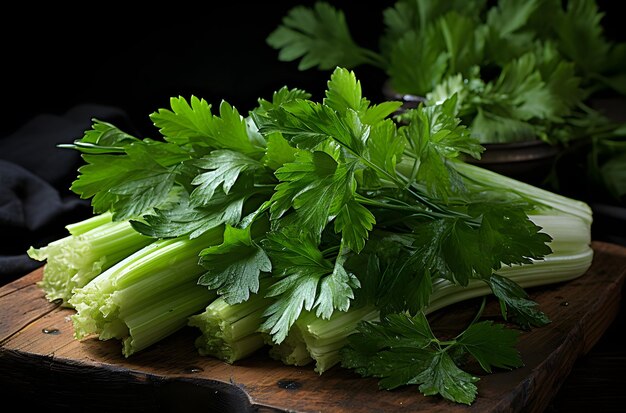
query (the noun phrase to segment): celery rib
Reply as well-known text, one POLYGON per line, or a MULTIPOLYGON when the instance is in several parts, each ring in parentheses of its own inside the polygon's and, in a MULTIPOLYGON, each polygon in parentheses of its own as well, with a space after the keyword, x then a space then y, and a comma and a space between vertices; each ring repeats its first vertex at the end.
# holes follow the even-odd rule
POLYGON ((250 295, 248 300, 235 304, 229 304, 221 297, 210 303, 202 313, 189 317, 188 326, 200 328, 201 334, 195 341, 195 345, 201 355, 216 357, 231 364, 254 353, 265 345, 265 336, 258 330, 263 320, 263 313, 271 301, 263 295, 269 283, 269 278, 261 279, 259 293, 250 295))
POLYGON ((154 240, 137 232, 133 229, 128 221, 112 222, 110 213, 105 213, 68 226, 69 235, 40 248, 30 247, 27 253, 30 257, 39 261, 45 261, 42 280, 38 284, 45 293, 48 301, 61 300, 64 307, 72 307, 69 301, 76 289, 84 286, 104 271, 154 240))
POLYGON ((122 352, 126 357, 155 343, 186 325, 189 317, 202 309, 215 299, 215 292, 197 284, 198 277, 205 271, 198 261, 198 254, 203 248, 221 243, 223 228, 216 228, 197 238, 179 238, 155 241, 122 260, 81 288, 77 289, 70 302, 77 311, 72 317, 75 338, 79 339, 92 335, 97 335, 103 340, 114 338, 122 341, 122 352))

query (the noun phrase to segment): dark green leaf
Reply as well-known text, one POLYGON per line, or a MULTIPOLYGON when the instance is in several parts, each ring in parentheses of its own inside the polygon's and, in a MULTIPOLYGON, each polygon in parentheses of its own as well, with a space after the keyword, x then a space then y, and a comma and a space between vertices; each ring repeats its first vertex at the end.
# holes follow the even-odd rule
POLYGON ((348 311, 351 301, 354 297, 353 289, 359 288, 360 284, 358 278, 343 267, 348 253, 340 253, 335 261, 333 272, 321 280, 318 296, 314 305, 316 308, 316 315, 324 319, 329 319, 335 309, 341 311, 348 311))
POLYGON ((246 121, 235 108, 225 101, 221 102, 219 109, 219 116, 213 115, 211 111, 211 105, 202 99, 192 96, 190 105, 183 97, 169 99, 172 110, 162 109, 152 114, 150 118, 159 129, 164 138, 168 141, 182 146, 192 144, 204 146, 214 149, 227 149, 243 153, 256 159, 263 152, 263 148, 258 146, 248 135, 248 127, 246 121))
POLYGON ((272 341, 278 344, 284 340, 290 328, 303 310, 311 311, 315 309, 318 317, 329 318, 334 310, 347 311, 350 305, 350 301, 354 296, 352 290, 359 287, 359 281, 343 267, 345 256, 340 253, 334 265, 322 255, 314 241, 306 237, 300 237, 292 230, 286 229, 281 232, 270 232, 262 244, 270 257, 273 267, 273 276, 280 279, 268 289, 267 296, 274 297, 275 301, 264 313, 267 318, 260 328, 272 336, 272 341))
POLYGON ((200 264, 208 271, 200 277, 198 283, 210 289, 216 289, 218 294, 222 296, 227 303, 234 304, 246 301, 252 293, 257 293, 259 289, 259 277, 261 272, 270 272, 272 268, 270 260, 264 250, 250 237, 250 225, 244 229, 240 229, 227 225, 224 232, 224 240, 222 244, 204 249, 200 253, 200 264))
POLYGON ((294 7, 283 19, 281 25, 268 36, 267 42, 270 46, 279 51, 279 61, 292 61, 300 59, 298 67, 301 71, 315 67, 324 70, 332 69, 338 66, 350 68, 368 61, 367 57, 352 39, 346 23, 344 13, 325 2, 318 2, 311 8, 300 6, 294 7))
POLYGON ((371 212, 365 207, 354 200, 349 200, 340 210, 335 219, 334 224, 335 232, 341 232, 343 241, 348 248, 358 253, 362 250, 368 237, 369 231, 371 231, 375 223, 375 218, 371 212))
POLYGON ((379 176, 384 179, 389 175, 396 176, 396 165, 399 162, 405 147, 405 141, 402 136, 397 133, 394 123, 390 120, 386 120, 378 123, 372 127, 366 145, 365 158, 380 169, 376 172, 380 174, 381 169, 386 175, 379 176))
POLYGON ((478 377, 473 376, 458 368, 448 353, 440 352, 434 356, 429 367, 413 379, 413 383, 417 384, 421 383, 419 388, 422 393, 427 396, 431 396, 439 394, 446 399, 459 403, 463 403, 469 405, 475 400, 477 392, 477 388, 474 383, 478 381, 478 377))
POLYGON ((295 161, 295 155, 298 150, 290 145, 286 139, 284 139, 280 133, 270 133, 267 138, 267 143, 265 156, 262 160, 263 164, 273 170, 277 169, 288 163, 291 163, 295 161))
POLYGON ((436 85, 441 82, 446 74, 449 56, 441 51, 445 48, 444 40, 433 26, 428 25, 420 34, 414 31, 405 32, 403 36, 393 43, 389 60, 388 72, 392 82, 391 86, 397 92, 403 94, 412 94, 418 96, 424 96, 436 85))
POLYGON ((154 159, 153 152, 157 145, 149 145, 139 142, 126 146, 126 155, 94 155, 84 154, 83 158, 87 164, 79 167, 79 177, 73 182, 71 189, 84 199, 92 198, 91 202, 95 212, 99 213, 110 211, 114 213, 114 219, 119 220, 137 217, 147 212, 163 203, 167 200, 174 185, 177 172, 175 168, 163 166, 154 159))
POLYGON ((510 312, 513 320, 523 328, 528 329, 532 326, 542 326, 550 323, 549 318, 542 312, 538 308, 538 304, 528 298, 527 293, 517 284, 508 278, 493 274, 487 281, 495 296, 500 300, 503 316, 507 319, 507 312, 510 312))
POLYGON ((296 162, 286 164, 274 173, 281 182, 276 187, 276 191, 272 197, 271 215, 273 220, 278 219, 291 208, 295 209, 298 226, 301 231, 306 231, 318 238, 331 218, 336 216, 353 195, 354 182, 353 173, 343 164, 339 164, 328 154, 320 151, 310 152, 303 152, 296 153, 296 162))
MULTIPOLYGON (((471 404, 476 397, 477 389, 474 383, 480 379, 461 370, 454 362, 450 355, 434 336, 423 313, 410 317, 405 314, 390 314, 382 317, 380 321, 374 323, 366 322, 360 323, 355 334, 348 337, 348 345, 340 351, 342 367, 354 369, 359 375, 380 377, 379 386, 385 389, 392 389, 405 385, 416 384, 424 395, 430 396, 439 394, 446 399, 460 403, 471 404)), ((451 344, 450 349, 457 344, 451 344)))
POLYGON ((285 86, 276 91, 273 93, 271 102, 264 99, 259 99, 259 108, 254 111, 260 113, 266 113, 272 110, 277 109, 281 105, 287 102, 300 99, 309 99, 311 96, 311 94, 303 90, 295 88, 294 89, 290 89, 285 86))
POLYGON ((261 164, 255 160, 243 154, 229 150, 215 150, 208 155, 194 162, 197 167, 211 171, 202 173, 196 176, 191 183, 197 186, 191 194, 191 201, 199 205, 205 205, 210 202, 217 188, 221 187, 226 195, 243 172, 261 168, 261 164))
POLYGON ((516 343, 519 336, 519 332, 507 328, 501 324, 495 324, 491 321, 485 321, 473 324, 464 331, 458 340, 459 344, 477 360, 485 371, 491 373, 493 367, 508 369, 520 367, 523 365, 519 352, 515 348, 516 343))
POLYGON ((142 221, 131 221, 132 226, 139 232, 152 237, 163 238, 169 238, 187 235, 191 238, 196 238, 205 232, 222 224, 236 225, 241 220, 244 201, 253 193, 244 187, 239 191, 235 191, 227 195, 220 191, 215 194, 210 203, 204 206, 200 206, 190 203, 188 196, 182 196, 177 204, 170 208, 164 209, 155 208, 154 214, 144 215, 142 221))
POLYGON ((184 145, 196 140, 199 141, 206 140, 206 144, 215 147, 216 143, 212 136, 212 120, 211 105, 203 99, 192 96, 189 104, 184 97, 170 98, 170 104, 171 110, 165 109, 160 109, 156 112, 150 115, 150 118, 167 141, 180 145, 184 145))

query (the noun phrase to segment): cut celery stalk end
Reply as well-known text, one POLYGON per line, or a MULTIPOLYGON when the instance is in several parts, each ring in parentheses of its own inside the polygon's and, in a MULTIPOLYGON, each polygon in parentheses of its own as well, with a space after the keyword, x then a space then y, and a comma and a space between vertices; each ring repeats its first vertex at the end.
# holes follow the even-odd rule
POLYGON ((302 337, 298 329, 294 329, 292 328, 286 338, 279 344, 273 343, 270 336, 265 333, 263 334, 265 342, 270 345, 269 356, 274 359, 281 361, 284 365, 304 366, 309 364, 314 361, 310 354, 302 337))
POLYGON ((232 364, 253 354, 266 345, 262 334, 257 333, 246 336, 235 341, 219 340, 211 340, 210 335, 202 335, 196 339, 195 344, 200 355, 205 356, 211 356, 226 362, 232 364))
POLYGON ((78 223, 71 225, 71 235, 50 243, 46 246, 38 249, 31 247, 27 252, 31 258, 45 262, 42 279, 38 284, 42 289, 49 301, 62 300, 63 307, 72 307, 69 301, 75 289, 84 286, 102 272, 154 240, 135 231, 127 221, 112 222, 110 214, 103 214, 78 223))
POLYGON ((266 338, 266 342, 271 344, 270 355, 273 359, 281 360, 284 364, 300 366, 315 362, 314 370, 320 374, 337 364, 340 359, 339 350, 346 345, 348 336, 354 333, 360 321, 376 321, 379 316, 378 310, 373 307, 365 307, 353 308, 345 312, 339 311, 335 312, 328 320, 316 317, 314 313, 306 311, 301 314, 284 341, 279 344, 273 343, 270 337, 266 338))
POLYGON ((196 339, 195 344, 201 355, 216 357, 230 363, 234 362, 250 355, 265 345, 263 334, 258 331, 263 319, 263 312, 272 300, 264 297, 264 291, 270 280, 262 279, 259 294, 250 294, 248 300, 235 304, 229 304, 221 297, 210 303, 202 313, 190 317, 187 325, 199 328, 202 334, 196 339))
POLYGON ((123 338, 123 355, 127 357, 154 344, 182 328, 186 326, 188 317, 196 313, 206 306, 208 302, 215 299, 216 293, 200 285, 184 284, 177 289, 169 292, 169 296, 167 300, 155 302, 148 306, 125 317, 120 317, 129 329, 128 337, 123 338))

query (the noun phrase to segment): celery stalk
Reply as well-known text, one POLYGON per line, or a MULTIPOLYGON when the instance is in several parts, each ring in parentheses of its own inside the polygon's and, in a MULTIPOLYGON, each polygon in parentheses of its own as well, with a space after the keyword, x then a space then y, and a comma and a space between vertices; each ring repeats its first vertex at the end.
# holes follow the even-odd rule
POLYGON ((266 278, 261 280, 259 293, 250 295, 248 300, 235 304, 229 304, 221 297, 210 303, 202 313, 189 317, 188 325, 200 329, 201 335, 194 341, 200 355, 212 356, 227 362, 232 363, 250 355, 264 346, 266 338, 258 331, 263 319, 263 312, 271 301, 264 297, 264 292, 269 280, 266 278))
POLYGON ((50 243, 46 246, 38 248, 31 247, 27 252, 30 257, 39 261, 45 261, 42 280, 38 284, 44 291, 49 301, 62 300, 63 307, 71 307, 69 300, 76 288, 82 287, 103 271, 153 241, 150 237, 145 236, 135 231, 128 221, 112 222, 110 213, 104 213, 67 226, 70 235, 50 243))
MULTIPOLYGON (((562 254, 553 254, 541 261, 537 261, 531 265, 526 265, 511 267, 506 267, 498 271, 497 273, 514 281, 524 288, 558 283, 575 279, 586 272, 593 257, 593 250, 589 248, 578 253, 562 254)), ((481 281, 471 280, 467 286, 463 287, 452 284, 446 280, 440 279, 434 282, 430 303, 425 312, 428 314, 445 307, 465 300, 491 294, 489 287, 481 281)))
POLYGON ((76 289, 69 303, 78 311, 72 316, 75 338, 80 339, 94 334, 103 340, 114 338, 123 341, 123 353, 127 357, 135 352, 145 348, 183 327, 190 316, 206 307, 215 297, 215 293, 197 284, 198 277, 206 270, 198 264, 198 254, 204 248, 218 244, 222 241, 223 228, 216 228, 195 239, 179 238, 155 241, 122 260, 81 288, 76 289))
MULTIPOLYGON (((528 287, 556 283, 573 279, 585 273, 591 264, 593 252, 590 246, 590 222, 577 215, 569 215, 552 211, 553 215, 531 215, 530 219, 553 237, 551 245, 554 252, 541 260, 537 260, 530 264, 502 267, 497 273, 515 281, 523 287, 528 287)), ((320 319, 310 312, 303 312, 284 341, 279 344, 272 343, 269 337, 265 336, 265 344, 271 345, 269 356, 288 365, 305 365, 315 361, 315 371, 321 374, 339 362, 339 351, 347 342, 347 337, 356 331, 357 324, 362 321, 376 321, 379 315, 375 307, 352 308, 346 312, 334 312, 329 320, 320 319)), ((241 337, 250 338, 247 334, 256 332, 262 321, 261 317, 264 307, 255 295, 249 301, 230 306, 222 299, 217 299, 207 307, 204 313, 190 317, 190 325, 197 327, 203 332, 196 342, 200 354, 214 356, 231 363, 250 354, 264 345, 259 340, 255 342, 256 349, 248 348, 245 353, 237 352, 236 346, 243 344, 241 337), (249 322, 244 330, 236 323, 244 317, 252 314, 254 322, 249 322)), ((455 285, 443 279, 434 280, 430 305, 424 310, 428 314, 452 304, 489 294, 491 290, 483 281, 473 280, 465 287, 455 285)))
POLYGON ((128 328, 128 336, 123 339, 123 354, 127 357, 163 339, 186 325, 189 314, 195 313, 216 297, 216 293, 201 286, 189 283, 184 284, 169 292, 170 296, 164 303, 157 301, 122 318, 128 328))
POLYGON ((106 212, 104 213, 98 214, 84 220, 69 224, 65 227, 68 231, 70 235, 79 235, 84 233, 109 222, 112 222, 112 218, 113 214, 110 212, 106 212))
POLYGON ((470 182, 475 182, 482 186, 491 186, 508 190, 526 198, 529 198, 546 208, 558 211, 562 213, 579 217, 590 226, 592 222, 592 211, 590 207, 587 203, 558 194, 517 180, 497 173, 481 167, 463 162, 459 161, 453 163, 455 169, 470 182))

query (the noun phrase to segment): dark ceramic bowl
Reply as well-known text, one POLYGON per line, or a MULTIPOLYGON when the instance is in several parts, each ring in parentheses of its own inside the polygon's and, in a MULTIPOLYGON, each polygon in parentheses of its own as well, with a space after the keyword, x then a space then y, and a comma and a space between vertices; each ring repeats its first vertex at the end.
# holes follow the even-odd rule
POLYGON ((548 176, 560 151, 559 147, 538 140, 526 141, 507 143, 490 143, 482 144, 485 150, 479 160, 467 156, 466 162, 477 165, 515 179, 532 184, 537 185, 541 184, 548 176))

